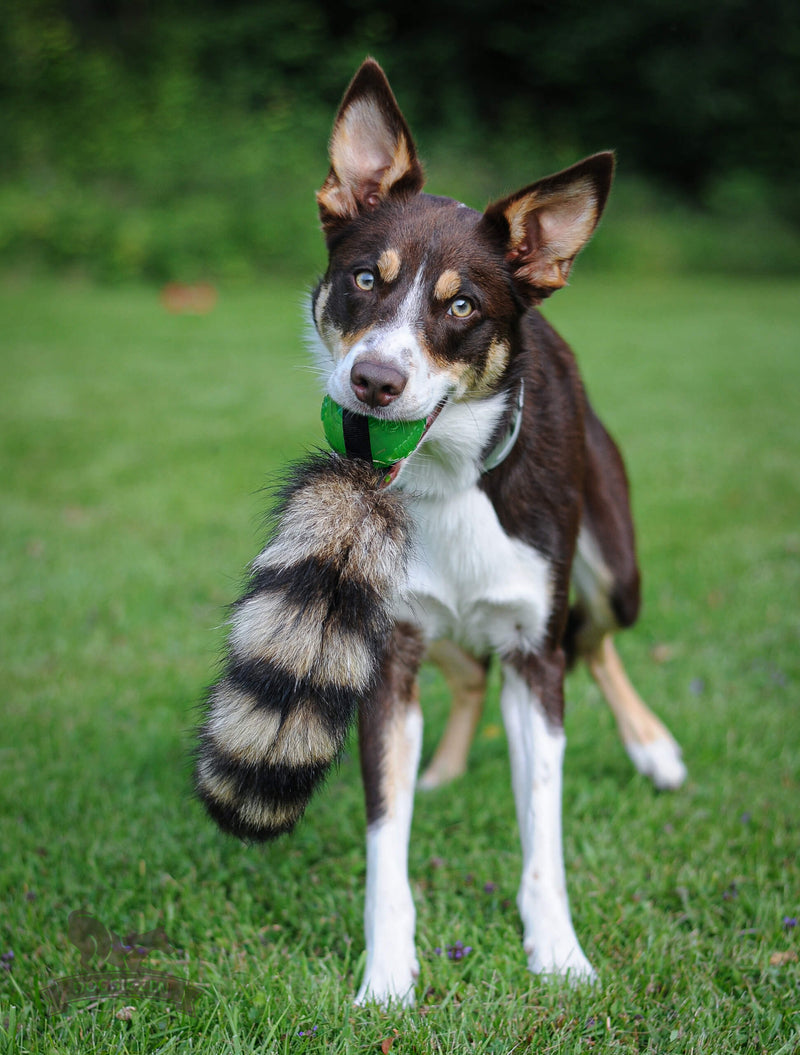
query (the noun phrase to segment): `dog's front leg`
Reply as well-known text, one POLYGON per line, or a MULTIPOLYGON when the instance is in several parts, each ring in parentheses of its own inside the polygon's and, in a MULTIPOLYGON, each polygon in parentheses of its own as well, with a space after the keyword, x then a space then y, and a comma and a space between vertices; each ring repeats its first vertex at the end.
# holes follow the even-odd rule
POLYGON ((539 973, 567 975, 573 980, 593 979, 595 974, 581 947, 574 931, 569 908, 563 859, 561 814, 562 804, 562 769, 565 744, 563 725, 563 656, 559 653, 551 656, 516 655, 505 663, 501 705, 509 743, 513 788, 523 853, 522 879, 517 899, 524 929, 524 944, 530 970, 539 973))
POLYGON ((375 697, 364 706, 359 718, 359 740, 367 810, 367 873, 365 911, 366 969, 356 1003, 376 1002, 385 1005, 394 1001, 407 1005, 414 1004, 414 983, 420 971, 414 947, 415 911, 408 876, 408 846, 413 807, 413 798, 422 740, 422 718, 415 681, 424 646, 415 628, 401 623, 395 629, 383 664, 382 677, 375 697))

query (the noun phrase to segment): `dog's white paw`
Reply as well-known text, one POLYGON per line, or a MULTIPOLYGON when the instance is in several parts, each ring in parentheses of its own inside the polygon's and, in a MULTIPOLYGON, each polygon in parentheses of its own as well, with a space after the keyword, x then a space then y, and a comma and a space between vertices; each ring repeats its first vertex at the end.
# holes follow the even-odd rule
POLYGON ((389 965, 375 965, 368 971, 354 1001, 357 1006, 376 1004, 383 1007, 395 1006, 412 1007, 415 1002, 414 986, 419 973, 419 966, 415 956, 411 962, 401 966, 396 961, 389 965))
POLYGON ((564 978, 571 984, 590 984, 597 981, 597 974, 575 939, 565 942, 534 943, 525 941, 525 949, 528 954, 528 967, 533 973, 564 978))
POLYGON ((464 774, 465 768, 451 769, 430 765, 422 774, 419 778, 417 784, 418 789, 425 791, 433 790, 443 786, 464 774))
POLYGON ((675 790, 685 782, 688 772, 681 755, 681 749, 675 740, 670 737, 660 737, 646 744, 631 742, 626 743, 626 749, 637 771, 651 780, 658 790, 675 790))
POLYGON ((583 951, 576 935, 565 903, 559 900, 546 903, 540 898, 532 897, 522 890, 519 899, 519 906, 525 926, 524 949, 528 958, 528 967, 533 973, 566 978, 573 984, 596 981, 596 973, 583 951))
POLYGON ((425 771, 420 777, 417 783, 417 788, 422 791, 428 791, 433 790, 441 786, 442 781, 434 774, 425 771))

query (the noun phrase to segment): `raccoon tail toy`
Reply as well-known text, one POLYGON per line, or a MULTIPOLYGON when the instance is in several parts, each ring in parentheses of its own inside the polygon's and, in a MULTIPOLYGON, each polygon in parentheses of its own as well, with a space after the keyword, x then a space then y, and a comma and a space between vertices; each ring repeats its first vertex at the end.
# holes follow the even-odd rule
POLYGON ((385 474, 367 462, 319 453, 294 468, 279 500, 272 539, 251 565, 247 590, 234 607, 224 673, 210 691, 196 751, 195 788, 210 814, 223 830, 245 839, 267 840, 290 830, 298 822, 311 796, 339 754, 359 703, 375 684, 391 625, 391 606, 404 582, 409 535, 408 518, 399 495, 378 488, 385 474))

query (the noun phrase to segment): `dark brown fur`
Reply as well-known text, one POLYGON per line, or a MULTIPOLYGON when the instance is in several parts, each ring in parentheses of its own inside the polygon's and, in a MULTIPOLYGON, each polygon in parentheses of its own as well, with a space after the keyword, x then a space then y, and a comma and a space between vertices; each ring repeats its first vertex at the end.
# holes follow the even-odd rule
POLYGON ((367 822, 372 823, 383 815, 387 807, 384 785, 384 747, 388 739, 386 727, 411 703, 416 700, 416 675, 425 649, 418 629, 408 624, 401 623, 396 625, 383 659, 380 680, 374 696, 368 705, 361 708, 359 715, 359 745, 363 780, 365 789, 367 822))

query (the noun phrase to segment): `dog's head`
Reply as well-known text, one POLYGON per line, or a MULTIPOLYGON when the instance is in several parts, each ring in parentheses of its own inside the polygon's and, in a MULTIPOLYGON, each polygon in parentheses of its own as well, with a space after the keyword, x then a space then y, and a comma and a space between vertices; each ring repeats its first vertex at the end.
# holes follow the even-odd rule
MULTIPOLYGON (((313 318, 324 352, 328 395, 348 411, 391 421, 427 420, 429 428, 441 411, 469 401, 473 418, 481 401, 503 406, 517 346, 517 329, 523 312, 566 284, 572 263, 595 229, 610 189, 614 155, 603 152, 492 204, 483 214, 447 198, 421 194, 424 176, 409 129, 380 66, 369 58, 360 68, 345 95, 335 121, 330 144, 330 173, 316 197, 330 256, 328 271, 314 294, 313 318)), ((434 433, 443 431, 446 412, 434 433)))

